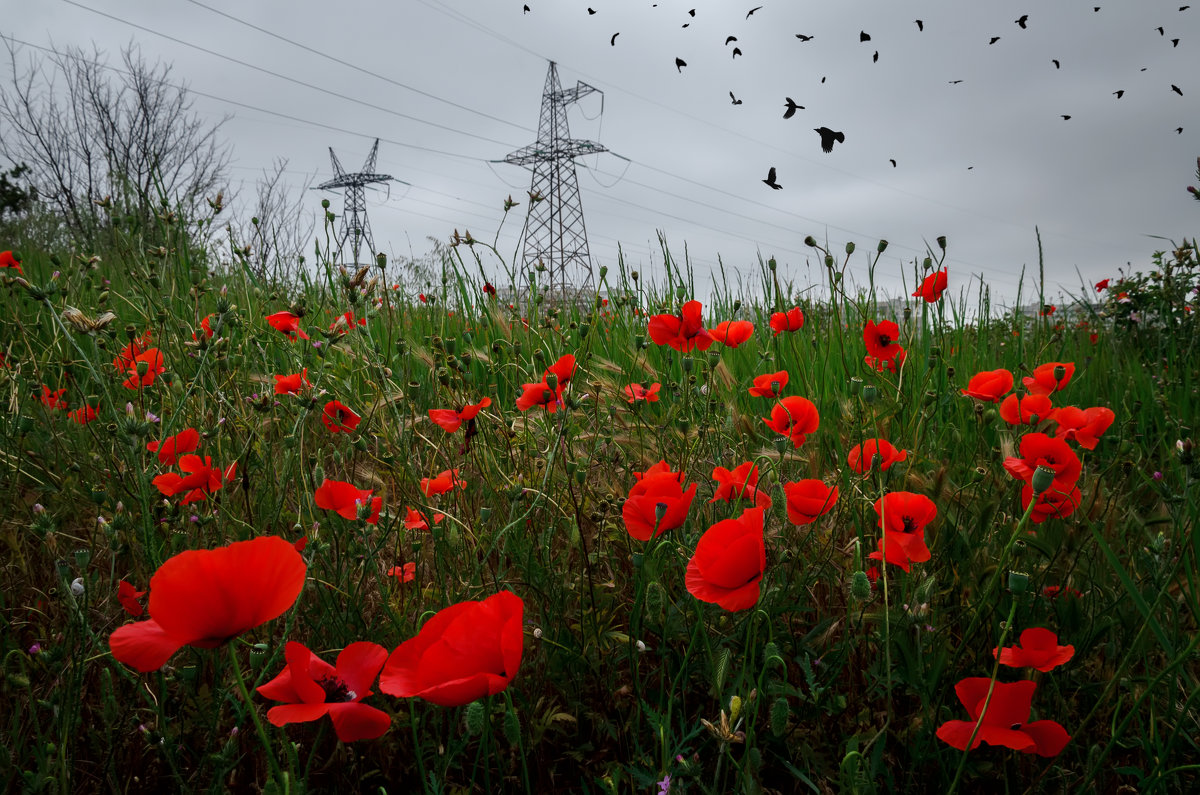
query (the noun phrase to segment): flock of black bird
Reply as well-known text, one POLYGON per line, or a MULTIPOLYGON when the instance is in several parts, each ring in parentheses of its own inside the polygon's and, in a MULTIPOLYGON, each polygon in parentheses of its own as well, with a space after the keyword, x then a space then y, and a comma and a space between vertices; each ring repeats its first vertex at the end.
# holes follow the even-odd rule
MULTIPOLYGON (((825 126, 812 129, 819 135, 822 152, 832 153, 835 143, 845 143, 845 134, 825 126)), ((785 110, 782 119, 792 119, 798 110, 805 110, 804 106, 797 103, 790 97, 785 97, 785 110)), ((780 190, 783 186, 777 182, 776 167, 770 167, 767 178, 761 181, 773 189, 780 190)), ((1022 30, 1027 30, 1030 19, 1030 14, 1023 14, 1013 22, 1022 30)), ((678 56, 673 59, 678 73, 682 74, 687 62, 678 56)), ((798 32, 794 37, 802 43, 812 41, 816 36, 798 32)), ((689 21, 682 24, 683 29, 689 27, 697 12, 695 8, 686 11, 689 21)), ((871 42, 872 36, 864 30, 859 33, 859 43, 871 42)), ((746 21, 765 6, 759 5, 750 9, 745 16, 746 21)), ((729 91, 732 106, 740 106, 744 102, 729 91)), ((725 41, 725 47, 738 42, 738 37, 729 34, 725 41)), ((924 32, 925 24, 921 18, 914 20, 919 32, 924 32)), ((735 45, 731 51, 731 58, 736 58, 744 53, 735 45)), ((1184 92, 1176 85, 1171 84, 1170 90, 1182 97, 1184 92)), ((987 45, 994 45, 1001 40, 1002 36, 991 36, 987 45)), ((615 32, 610 39, 610 45, 615 47, 620 32, 615 32)), ((874 50, 871 61, 876 64, 880 58, 879 50, 874 50)), ((1160 26, 1153 29, 1165 38, 1166 26, 1160 26)), ((1126 92, 1121 89, 1111 93, 1119 100, 1126 92)), ((1060 59, 1050 59, 1056 69, 1061 69, 1060 59)), ((1172 38, 1172 48, 1178 47, 1181 38, 1172 38)), ((523 13, 528 14, 531 10, 530 5, 524 4, 523 13)), ((598 12, 588 6, 587 12, 590 17, 598 12)), ((1178 8, 1179 12, 1187 11, 1191 6, 1183 5, 1178 8)), ((1065 122, 1073 117, 1069 114, 1060 114, 1065 122)), ((947 81, 952 85, 963 83, 961 79, 947 81)), ((896 159, 889 159, 891 167, 897 167, 896 159)), ((1093 13, 1100 12, 1101 6, 1093 6, 1093 13)), ((1174 131, 1181 135, 1184 129, 1178 126, 1174 131)), ((822 77, 820 82, 824 83, 826 78, 822 77)))

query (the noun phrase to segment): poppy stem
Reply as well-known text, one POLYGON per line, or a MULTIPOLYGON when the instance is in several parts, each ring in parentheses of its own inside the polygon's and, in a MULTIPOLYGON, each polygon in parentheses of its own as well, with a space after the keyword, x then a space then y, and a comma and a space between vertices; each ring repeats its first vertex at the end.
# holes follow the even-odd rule
POLYGON ((284 795, 290 791, 289 780, 282 772, 272 750, 270 739, 259 717, 252 701, 242 674, 234 642, 227 645, 236 684, 255 727, 267 758, 273 776, 280 786, 284 795))
POLYGON ((968 642, 979 623, 982 613, 982 606, 990 597, 999 580, 1003 573, 1012 549, 1024 528, 1028 523, 1037 502, 1035 495, 1011 535, 997 562, 996 571, 983 592, 979 604, 981 609, 977 611, 962 638, 964 645, 968 642))

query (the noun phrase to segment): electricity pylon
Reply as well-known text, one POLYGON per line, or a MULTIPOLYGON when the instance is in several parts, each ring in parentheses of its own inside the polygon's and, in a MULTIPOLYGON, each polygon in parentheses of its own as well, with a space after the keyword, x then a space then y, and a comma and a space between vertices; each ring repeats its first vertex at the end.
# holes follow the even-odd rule
POLYGON ((335 240, 338 258, 342 259, 345 246, 349 243, 354 260, 353 264, 357 266, 362 245, 366 244, 373 265, 375 251, 366 210, 364 187, 369 184, 393 181, 392 175, 374 173, 379 142, 377 137, 361 171, 347 175, 331 146, 329 150, 335 178, 313 188, 315 190, 330 190, 338 188, 345 188, 344 206, 339 231, 335 240))
POLYGON ((580 80, 574 89, 562 90, 554 61, 550 61, 543 94, 536 142, 511 153, 501 162, 533 167, 528 211, 523 232, 522 261, 527 268, 543 265, 549 273, 548 286, 551 299, 565 299, 576 290, 591 288, 592 271, 574 157, 605 152, 607 148, 596 142, 571 138, 568 127, 567 106, 598 90, 580 80))

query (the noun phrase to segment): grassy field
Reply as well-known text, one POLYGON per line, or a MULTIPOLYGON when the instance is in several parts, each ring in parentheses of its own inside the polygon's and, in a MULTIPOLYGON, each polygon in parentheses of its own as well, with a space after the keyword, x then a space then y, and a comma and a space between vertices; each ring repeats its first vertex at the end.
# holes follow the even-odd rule
MULTIPOLYGON (((1200 502, 1196 500, 1197 246, 1185 242, 1075 304, 1033 317, 995 311, 987 295, 961 296, 953 270, 943 295, 934 280, 886 326, 872 290, 845 292, 847 263, 879 267, 885 243, 835 255, 811 244, 827 286, 800 295, 773 261, 753 264, 763 287, 752 296, 718 285, 702 307, 689 273, 671 259, 660 282, 611 262, 580 308, 539 295, 540 272, 510 278, 514 309, 480 277, 505 265, 484 243, 451 246, 431 284, 408 283, 392 266, 345 272, 320 260, 302 285, 264 284, 237 257, 222 269, 192 243, 194 228, 168 215, 153 230, 116 232, 102 252, 26 249, 0 273, 3 703, 0 778, 6 791, 681 792, 1185 792, 1200 787, 1200 502)), ((940 271, 945 245, 911 269, 918 282, 940 271)))

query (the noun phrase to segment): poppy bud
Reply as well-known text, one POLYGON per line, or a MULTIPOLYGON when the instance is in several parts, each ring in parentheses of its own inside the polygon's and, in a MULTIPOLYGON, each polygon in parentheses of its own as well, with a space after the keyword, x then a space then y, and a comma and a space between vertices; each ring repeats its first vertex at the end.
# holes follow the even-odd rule
POLYGON ((850 587, 851 594, 857 601, 866 601, 871 597, 872 587, 866 572, 859 570, 852 575, 850 587))
POLYGON ((1031 486, 1035 495, 1040 495, 1053 485, 1056 474, 1054 470, 1040 464, 1036 468, 1031 479, 1031 486))
POLYGON ((545 383, 551 392, 557 390, 559 382, 559 379, 557 374, 553 372, 548 372, 545 376, 545 383))
POLYGON ((81 569, 86 568, 91 558, 91 551, 85 548, 82 548, 75 550, 74 555, 76 566, 81 569))
POLYGON ((1066 374, 1066 368, 1062 365, 1056 365, 1053 370, 1053 376, 1056 382, 1061 382, 1066 374))
POLYGON ((790 710, 786 698, 780 696, 771 704, 769 724, 772 733, 777 737, 782 737, 786 731, 787 727, 787 722, 790 710))
POLYGON ((457 339, 452 337, 444 339, 443 344, 443 349, 449 354, 455 354, 457 349, 457 339))
POLYGON ((888 241, 885 239, 879 241, 877 248, 877 252, 881 254, 885 251, 888 246, 888 241))
POLYGON ((639 279, 639 273, 637 270, 633 270, 632 272, 631 270, 631 277, 634 282, 637 282, 639 279))
POLYGON ((1027 591, 1029 580, 1029 575, 1021 572, 1010 571, 1008 575, 1008 589, 1014 594, 1021 594, 1027 591))
POLYGON ((851 378, 849 382, 849 388, 852 396, 856 396, 861 393, 863 386, 863 382, 861 378, 856 376, 851 378))
POLYGON ((481 701, 476 700, 470 703, 467 707, 464 717, 464 723, 468 734, 472 736, 477 736, 481 734, 484 728, 484 707, 481 701))
POLYGON ((815 239, 810 235, 805 237, 804 241, 803 241, 806 246, 813 247, 817 246, 815 239))
POLYGON ((502 724, 502 731, 510 746, 519 747, 520 741, 520 723, 519 718, 515 709, 509 709, 504 712, 502 724))
POLYGON ((937 237, 936 239, 940 249, 945 250, 947 245, 947 240, 946 236, 942 235, 937 237))
POLYGON ((788 440, 784 437, 777 437, 774 442, 774 446, 777 452, 781 454, 785 452, 788 442, 788 440))
POLYGON ((852 242, 847 242, 845 248, 846 254, 849 255, 853 254, 856 245, 852 242))
POLYGON ((324 472, 322 466, 318 464, 313 467, 313 482, 319 485, 324 483, 325 479, 324 472))
POLYGON ((436 373, 439 383, 444 386, 448 386, 450 382, 449 371, 444 367, 438 367, 436 373))
POLYGON ((690 356, 684 356, 682 362, 682 368, 685 373, 689 373, 692 371, 694 364, 694 359, 690 356))
POLYGON ((768 259, 767 264, 768 269, 773 272, 777 270, 777 265, 776 261, 773 257, 768 259))
POLYGON ((590 331, 590 324, 586 322, 579 324, 579 330, 581 338, 586 338, 590 331))
POLYGON ((833 268, 835 261, 832 255, 826 255, 824 259, 824 263, 826 267, 833 268))
POLYGON ((742 704, 742 700, 739 696, 735 695, 731 697, 730 704, 730 716, 729 721, 731 725, 736 723, 740 715, 742 704))
POLYGON ((862 398, 865 403, 869 404, 873 404, 876 400, 878 396, 878 388, 873 384, 865 384, 862 389, 862 398))
POLYGON ((680 419, 677 423, 681 431, 686 435, 690 429, 690 421, 686 419, 680 419))
POLYGON ((608 267, 605 265, 601 265, 599 271, 601 279, 606 278, 608 271, 608 267))
POLYGON ((104 289, 99 295, 97 301, 98 305, 102 305, 106 303, 109 295, 109 291, 104 289))

